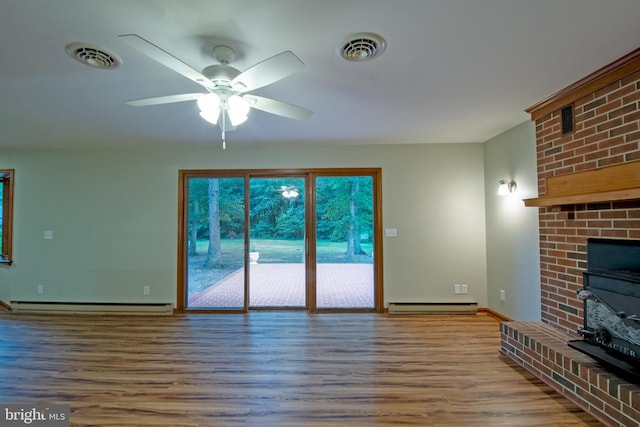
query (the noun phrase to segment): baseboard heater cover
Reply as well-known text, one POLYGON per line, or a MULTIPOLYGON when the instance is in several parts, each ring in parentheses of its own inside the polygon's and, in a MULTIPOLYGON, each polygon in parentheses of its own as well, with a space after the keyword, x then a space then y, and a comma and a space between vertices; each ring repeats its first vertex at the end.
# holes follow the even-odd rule
POLYGON ((134 315, 138 314, 157 315, 166 315, 173 314, 173 305, 169 303, 143 304, 100 303, 36 302, 12 301, 10 304, 11 310, 15 313, 43 313, 104 314, 127 314, 134 315))
POLYGON ((478 307, 476 302, 433 302, 411 303, 389 303, 388 310, 388 314, 476 314, 478 307))

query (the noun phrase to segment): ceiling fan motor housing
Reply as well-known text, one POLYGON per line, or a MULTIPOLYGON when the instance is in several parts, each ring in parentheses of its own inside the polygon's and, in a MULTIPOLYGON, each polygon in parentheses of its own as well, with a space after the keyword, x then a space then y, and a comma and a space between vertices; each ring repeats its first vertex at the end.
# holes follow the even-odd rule
POLYGON ((217 85, 228 86, 233 79, 240 74, 240 71, 228 65, 217 64, 206 67, 202 72, 202 74, 217 85))

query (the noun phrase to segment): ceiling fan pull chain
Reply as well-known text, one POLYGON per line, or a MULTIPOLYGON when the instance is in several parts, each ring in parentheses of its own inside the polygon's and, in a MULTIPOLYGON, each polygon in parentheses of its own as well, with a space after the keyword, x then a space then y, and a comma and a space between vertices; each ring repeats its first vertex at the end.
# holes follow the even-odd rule
POLYGON ((226 150, 226 119, 225 114, 226 110, 226 106, 223 106, 222 111, 222 142, 223 150, 226 150))

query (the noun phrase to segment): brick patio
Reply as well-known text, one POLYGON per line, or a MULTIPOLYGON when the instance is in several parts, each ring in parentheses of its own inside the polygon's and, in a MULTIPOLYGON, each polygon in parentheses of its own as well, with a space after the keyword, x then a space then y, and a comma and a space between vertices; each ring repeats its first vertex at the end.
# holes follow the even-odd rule
MULTIPOLYGON (((317 264, 317 308, 374 308, 373 264, 317 264)), ((250 269, 250 307, 305 307, 305 293, 304 280, 305 268, 304 264, 251 264, 250 269)), ((244 269, 239 269, 206 289, 189 297, 189 308, 239 308, 243 306, 244 269)))

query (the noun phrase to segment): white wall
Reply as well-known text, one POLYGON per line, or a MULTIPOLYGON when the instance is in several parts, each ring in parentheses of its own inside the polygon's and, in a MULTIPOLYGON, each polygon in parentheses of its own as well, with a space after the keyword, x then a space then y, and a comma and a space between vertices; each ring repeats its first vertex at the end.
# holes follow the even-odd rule
POLYGON ((485 173, 487 256, 487 279, 488 307, 514 320, 527 321, 540 321, 540 273, 538 235, 538 208, 525 207, 521 199, 537 197, 537 180, 534 123, 525 122, 485 142, 485 173), (499 179, 515 180, 518 188, 514 194, 500 197, 497 193, 499 179), (500 300, 500 289, 506 292, 506 301, 500 300))
POLYGON ((175 302, 177 279, 177 253, 178 169, 197 169, 344 167, 382 167, 384 226, 398 228, 398 237, 384 239, 385 301, 431 301, 474 300, 487 307, 483 145, 477 144, 376 145, 296 147, 292 146, 241 148, 231 146, 225 151, 212 147, 76 149, 20 149, 0 151, 0 168, 15 168, 14 266, 0 268, 0 297, 5 301, 106 302, 175 302), (453 283, 469 283, 469 295, 453 295, 453 283), (142 296, 142 285, 152 285, 151 296, 142 296), (53 240, 43 240, 44 230, 53 230, 53 240), (45 294, 36 294, 37 284, 44 284, 45 294))

